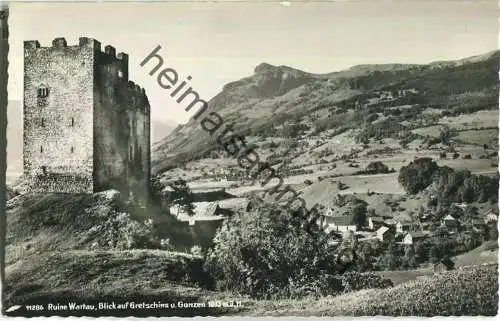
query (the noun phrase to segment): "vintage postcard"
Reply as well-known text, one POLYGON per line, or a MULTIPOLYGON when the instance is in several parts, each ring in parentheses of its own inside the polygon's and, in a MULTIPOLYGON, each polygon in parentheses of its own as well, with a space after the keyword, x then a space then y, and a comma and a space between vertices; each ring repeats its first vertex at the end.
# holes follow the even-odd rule
POLYGON ((308 316, 496 316, 498 308, 499 66, 497 1, 206 1, 63 3, 12 2, 1 6, 0 73, 2 261, 2 314, 8 316, 182 316, 308 316))

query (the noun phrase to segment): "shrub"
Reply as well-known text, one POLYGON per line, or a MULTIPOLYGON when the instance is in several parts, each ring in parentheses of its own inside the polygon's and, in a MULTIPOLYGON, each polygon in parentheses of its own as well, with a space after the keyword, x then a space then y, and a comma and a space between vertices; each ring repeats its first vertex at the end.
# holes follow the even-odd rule
POLYGON ((384 164, 380 161, 375 161, 377 162, 372 162, 366 167, 366 171, 367 173, 376 174, 389 173, 389 168, 384 164))
POLYGON ((203 255, 202 248, 200 246, 196 245, 194 245, 190 250, 191 254, 198 256, 202 256, 203 255))
POLYGON ((373 273, 361 273, 352 271, 342 274, 341 278, 344 292, 359 291, 359 290, 377 288, 387 288, 393 286, 393 282, 390 280, 381 278, 380 276, 373 273))
POLYGON ((318 211, 313 210, 307 214, 302 211, 285 210, 270 204, 262 204, 251 212, 234 216, 226 221, 214 239, 214 247, 208 252, 205 265, 205 269, 214 279, 219 290, 229 290, 259 298, 298 296, 312 291, 318 294, 339 291, 339 282, 335 282, 333 275, 338 274, 335 264, 334 250, 328 242, 328 236, 320 228, 316 222, 319 217, 318 211))
POLYGON ((337 184, 338 189, 340 190, 344 190, 350 187, 348 187, 348 186, 340 181, 338 181, 337 184))

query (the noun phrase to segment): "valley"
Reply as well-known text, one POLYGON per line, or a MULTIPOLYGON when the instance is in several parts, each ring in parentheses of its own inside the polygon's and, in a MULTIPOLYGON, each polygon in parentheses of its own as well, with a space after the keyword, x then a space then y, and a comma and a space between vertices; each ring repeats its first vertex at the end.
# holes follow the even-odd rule
MULTIPOLYGON (((424 65, 408 64, 362 65, 334 73, 312 74, 286 66, 258 65, 253 75, 228 84, 209 103, 205 115, 216 111, 233 129, 226 139, 241 137, 276 174, 306 202, 309 213, 297 213, 283 206, 291 196, 286 194, 279 198, 269 190, 277 183, 263 184, 266 174, 255 179, 239 164, 236 156, 205 131, 195 119, 177 127, 167 136, 156 141, 152 148, 153 175, 150 207, 138 207, 121 201, 116 191, 74 196, 24 194, 22 181, 9 183, 6 258, 8 303, 31 303, 43 297, 61 299, 67 295, 80 300, 99 295, 117 300, 122 294, 157 300, 177 299, 186 302, 241 300, 237 309, 199 310, 201 315, 296 315, 300 316, 347 315, 410 315, 429 316, 438 311, 450 316, 465 313, 495 315, 498 305, 497 288, 498 234, 498 73, 500 52, 496 51, 473 57, 424 65), (135 277, 124 280, 123 273, 135 277)), ((176 311, 175 315, 193 316, 193 311, 176 311)))

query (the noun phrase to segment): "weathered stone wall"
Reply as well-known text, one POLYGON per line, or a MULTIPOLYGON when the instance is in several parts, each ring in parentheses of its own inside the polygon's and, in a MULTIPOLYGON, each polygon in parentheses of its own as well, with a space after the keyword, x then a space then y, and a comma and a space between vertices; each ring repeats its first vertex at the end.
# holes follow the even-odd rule
POLYGON ((24 143, 23 151, 24 161, 24 175, 36 179, 38 184, 32 183, 32 190, 52 192, 66 192, 69 184, 77 192, 92 192, 93 148, 93 74, 95 43, 82 41, 76 46, 68 46, 63 38, 56 38, 51 47, 41 47, 37 41, 25 41, 24 46, 24 143), (40 184, 44 176, 50 177, 50 184, 40 184), (48 90, 40 97, 39 90, 48 90))
POLYGON ((128 64, 126 57, 122 54, 120 60, 116 57, 114 47, 106 46, 104 53, 100 52, 97 56, 95 69, 96 75, 94 80, 95 104, 94 121, 95 125, 94 130, 95 137, 94 144, 94 174, 96 191, 114 188, 126 193, 128 173, 127 169, 128 155, 128 142, 130 135, 130 130, 128 124, 128 116, 126 112, 128 101, 127 85, 128 81, 124 72, 128 64))
POLYGON ((149 161, 150 136, 149 103, 145 94, 144 90, 129 80, 128 88, 129 106, 127 111, 129 116, 129 125, 132 133, 129 142, 129 186, 134 196, 143 199, 148 195, 149 187, 150 168, 149 161))
POLYGON ((33 180, 33 190, 47 192, 88 193, 113 188, 127 194, 131 193, 137 198, 145 199, 148 195, 151 169, 150 162, 150 109, 148 100, 144 90, 128 79, 128 56, 123 53, 116 54, 115 48, 107 45, 102 53, 99 41, 88 38, 81 38, 78 46, 67 46, 63 37, 53 41, 53 47, 41 48, 38 42, 32 41, 25 42, 25 60, 24 169, 26 176, 33 180), (39 89, 48 89, 48 95, 44 98, 37 97, 39 89))

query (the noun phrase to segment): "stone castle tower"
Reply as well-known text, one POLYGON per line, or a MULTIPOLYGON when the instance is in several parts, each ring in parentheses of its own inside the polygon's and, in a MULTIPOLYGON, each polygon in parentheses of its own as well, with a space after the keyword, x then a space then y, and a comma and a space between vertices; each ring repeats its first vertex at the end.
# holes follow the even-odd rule
POLYGON ((81 37, 78 45, 68 46, 65 38, 56 38, 50 47, 40 47, 39 41, 24 41, 24 146, 23 150, 24 164, 24 176, 30 183, 32 191, 41 192, 78 193, 90 193, 113 188, 130 195, 141 198, 149 193, 149 180, 151 171, 150 156, 150 106, 145 91, 128 79, 128 55, 123 53, 116 54, 115 49, 109 45, 101 52, 101 43, 91 38, 81 37))

